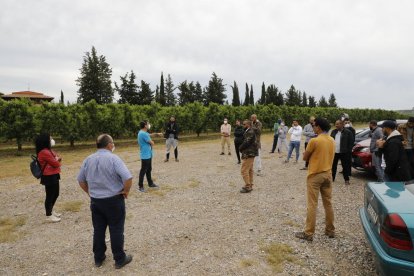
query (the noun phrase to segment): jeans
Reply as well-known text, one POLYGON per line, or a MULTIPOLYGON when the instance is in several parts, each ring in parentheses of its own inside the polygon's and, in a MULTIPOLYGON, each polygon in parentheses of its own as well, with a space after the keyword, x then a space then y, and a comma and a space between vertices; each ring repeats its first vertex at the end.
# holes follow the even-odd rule
POLYGON ((381 168, 382 156, 377 154, 377 152, 372 152, 372 164, 373 164, 375 168, 375 172, 377 177, 377 179, 379 182, 383 182, 384 180, 384 171, 382 167, 381 168))
POLYGON ((141 169, 139 175, 139 180, 138 184, 140 188, 143 188, 143 183, 145 174, 148 182, 148 185, 152 185, 153 183, 151 175, 152 167, 152 160, 151 158, 149 159, 141 159, 141 169))
POLYGON ((116 263, 119 264, 123 262, 125 258, 124 245, 124 238, 125 208, 125 203, 123 195, 119 195, 109 198, 99 199, 91 198, 91 202, 90 207, 92 215, 92 221, 94 230, 93 243, 93 249, 95 262, 102 262, 105 257, 106 248, 105 237, 106 228, 109 226, 109 230, 113 257, 116 263))
MULTIPOLYGON (((275 134, 274 136, 272 148, 271 152, 274 153, 275 150, 277 145, 278 139, 278 134, 275 134)), ((279 149, 278 150, 279 152, 279 149)))
POLYGON ((343 169, 343 176, 345 181, 349 181, 349 177, 351 176, 352 162, 352 153, 351 152, 347 153, 335 153, 332 168, 332 177, 334 182, 337 170, 338 161, 341 160, 341 164, 343 169))
POLYGON ((296 161, 298 161, 299 157, 300 141, 290 141, 289 146, 289 150, 287 158, 288 161, 290 159, 294 148, 295 148, 296 156, 296 161))

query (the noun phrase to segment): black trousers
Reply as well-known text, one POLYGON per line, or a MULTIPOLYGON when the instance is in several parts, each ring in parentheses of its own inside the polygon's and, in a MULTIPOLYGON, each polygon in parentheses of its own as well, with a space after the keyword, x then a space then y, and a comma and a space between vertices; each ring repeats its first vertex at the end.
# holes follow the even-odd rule
MULTIPOLYGON (((309 142, 305 142, 304 144, 305 152, 308 144, 308 143, 309 142)), ((307 168, 309 164, 309 163, 307 160, 305 163, 305 167, 307 168)))
MULTIPOLYGON (((174 149, 174 153, 175 159, 178 159, 178 146, 174 149)), ((169 160, 170 154, 171 153, 167 153, 166 155, 166 159, 169 160)))
POLYGON ((151 175, 152 167, 152 160, 151 158, 149 159, 141 159, 141 169, 139 175, 139 180, 138 184, 141 189, 143 186, 144 177, 146 174, 148 185, 152 185, 153 183, 151 175))
POLYGON ((236 155, 239 163, 240 161, 241 163, 240 154, 239 148, 242 143, 242 142, 243 141, 239 142, 234 141, 236 155))
POLYGON ((93 249, 95 262, 102 262, 105 257, 106 247, 105 238, 106 228, 109 226, 112 253, 114 259, 117 264, 121 264, 125 260, 124 243, 124 228, 126 211, 125 210, 125 203, 123 195, 118 195, 113 197, 101 199, 91 198, 91 202, 90 207, 92 215, 92 221, 94 229, 93 244, 93 249))
POLYGON ((45 188, 46 196, 44 204, 46 213, 46 217, 52 215, 53 208, 55 204, 58 197, 59 197, 60 187, 59 182, 60 176, 61 175, 57 174, 56 175, 44 176, 42 176, 41 183, 44 184, 45 188))
POLYGON ((274 153, 275 150, 277 145, 278 139, 278 134, 276 135, 274 135, 273 143, 271 152, 274 153))
POLYGON ((349 177, 351 176, 352 160, 352 153, 350 152, 348 153, 335 153, 334 159, 332 167, 332 177, 334 181, 335 179, 335 178, 337 170, 338 161, 341 160, 341 164, 343 169, 343 176, 345 181, 349 181, 349 177))
POLYGON ((412 179, 414 176, 414 149, 406 149, 405 151, 407 156, 408 164, 409 162, 409 167, 412 179))

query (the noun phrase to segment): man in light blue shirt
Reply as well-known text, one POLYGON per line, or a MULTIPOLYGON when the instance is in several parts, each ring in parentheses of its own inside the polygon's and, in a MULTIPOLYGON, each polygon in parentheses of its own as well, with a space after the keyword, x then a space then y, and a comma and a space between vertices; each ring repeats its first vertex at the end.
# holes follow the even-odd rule
POLYGON ((116 155, 112 153, 115 147, 112 137, 106 134, 103 134, 98 137, 96 142, 98 150, 97 152, 89 156, 84 160, 77 178, 80 186, 90 197, 91 201, 90 206, 94 231, 93 240, 93 248, 95 263, 95 267, 101 267, 106 257, 105 252, 106 252, 105 233, 108 226, 111 240, 111 247, 115 264, 115 268, 119 269, 132 261, 132 255, 126 255, 124 249, 124 228, 126 211, 125 210, 125 200, 129 193, 132 183, 132 175, 122 160, 116 155))
POLYGON ((142 121, 140 124, 140 130, 138 133, 137 139, 140 149, 141 169, 139 175, 139 179, 138 184, 140 192, 146 192, 143 186, 144 176, 146 175, 147 180, 149 188, 159 188, 153 181, 151 176, 152 166, 152 147, 154 144, 148 132, 150 128, 150 124, 146 121, 142 121))

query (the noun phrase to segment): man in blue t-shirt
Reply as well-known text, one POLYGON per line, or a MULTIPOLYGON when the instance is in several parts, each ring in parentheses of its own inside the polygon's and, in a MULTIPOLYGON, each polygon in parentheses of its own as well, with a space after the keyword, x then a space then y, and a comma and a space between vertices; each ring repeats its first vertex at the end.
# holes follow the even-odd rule
POLYGON ((139 175, 139 180, 138 184, 140 192, 145 192, 143 185, 144 176, 146 175, 147 180, 149 188, 159 188, 153 181, 151 176, 152 166, 152 146, 154 145, 154 141, 152 141, 150 135, 148 131, 150 128, 150 124, 146 121, 141 121, 140 124, 140 130, 137 137, 138 142, 140 149, 141 169, 139 175))

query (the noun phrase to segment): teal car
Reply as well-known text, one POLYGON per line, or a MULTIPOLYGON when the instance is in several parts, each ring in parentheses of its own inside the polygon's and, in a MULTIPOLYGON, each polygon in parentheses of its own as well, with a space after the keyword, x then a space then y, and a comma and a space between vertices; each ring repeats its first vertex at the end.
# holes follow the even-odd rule
POLYGON ((366 237, 374 256, 376 268, 379 275, 414 275, 414 251, 413 247, 414 227, 414 183, 410 184, 401 182, 372 182, 365 185, 364 206, 358 211, 366 237))

